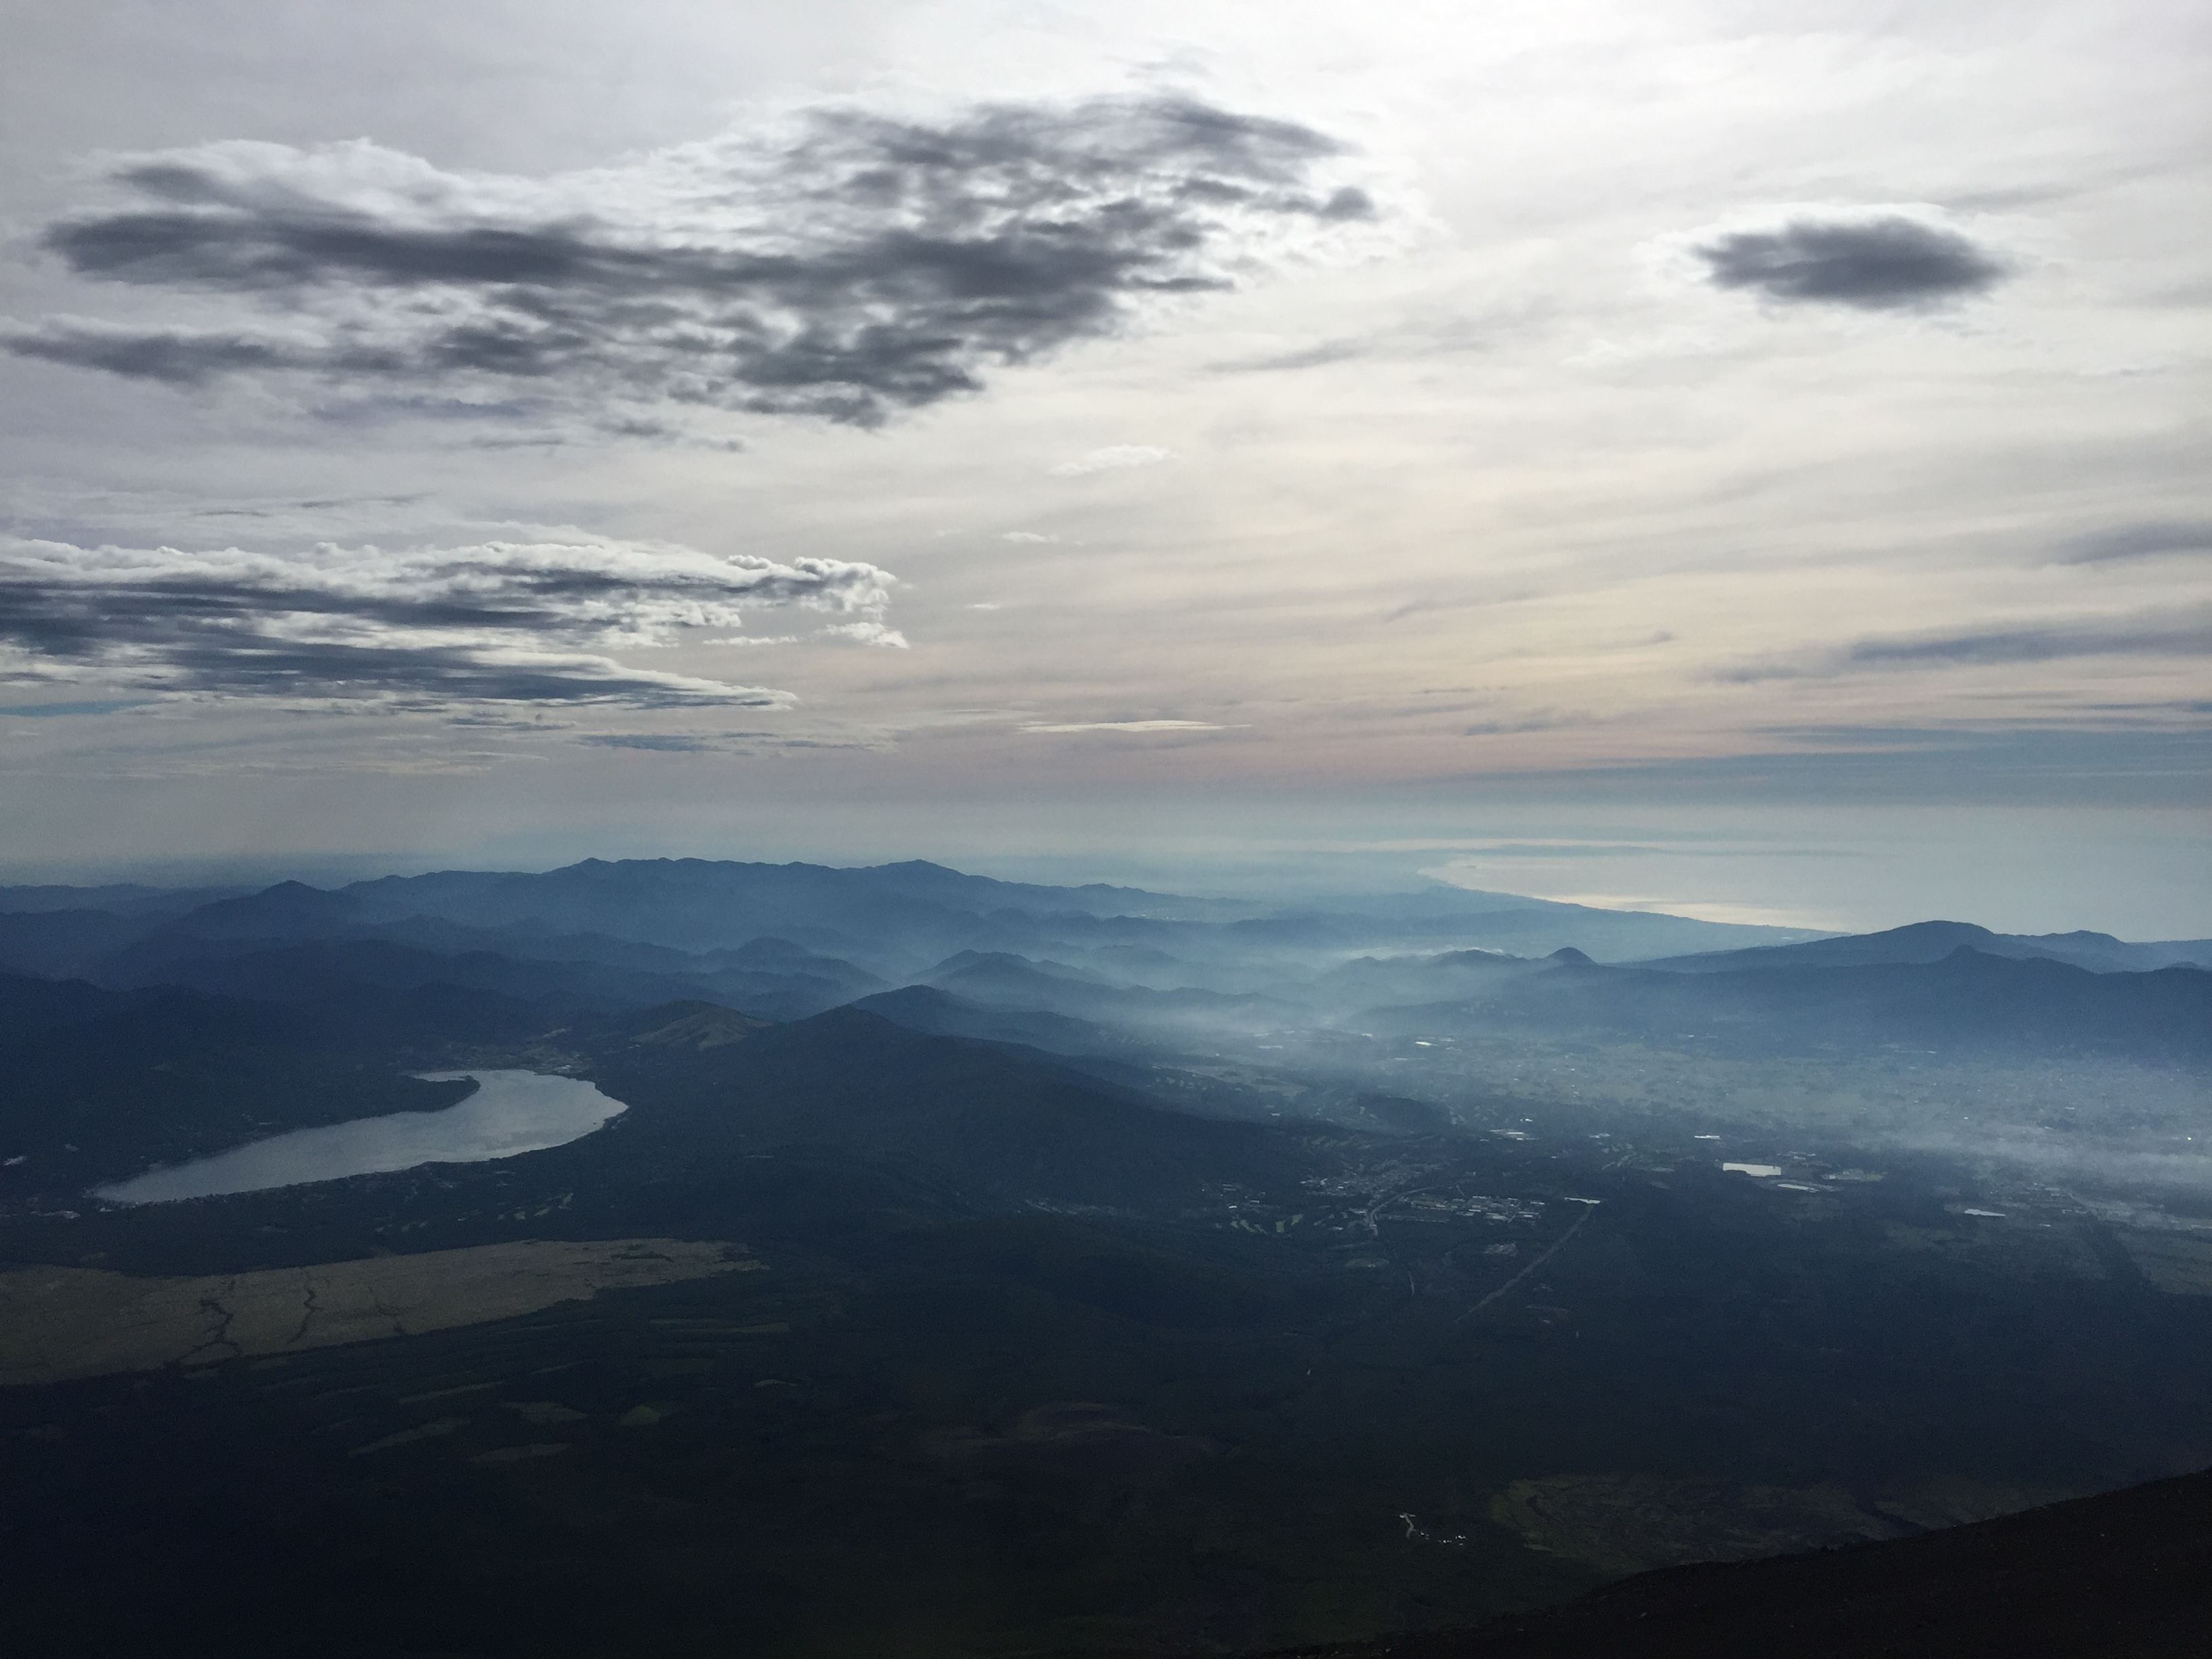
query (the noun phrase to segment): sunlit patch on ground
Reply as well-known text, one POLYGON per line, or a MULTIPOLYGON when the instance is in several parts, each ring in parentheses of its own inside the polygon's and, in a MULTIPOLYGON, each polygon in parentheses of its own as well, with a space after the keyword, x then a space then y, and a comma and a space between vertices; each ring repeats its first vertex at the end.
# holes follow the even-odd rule
POLYGON ((1719 1482, 1668 1482, 1649 1475, 1567 1475, 1515 1482, 1492 1503, 1492 1518, 1519 1533, 1534 1546, 1621 1574, 1690 1561, 1746 1559, 1795 1550, 1901 1535, 1907 1528, 1881 1516, 1869 1514, 1841 1486, 1822 1486, 1797 1490, 1719 1482))
POLYGON ((764 1266, 736 1245, 663 1239, 591 1242, 530 1241, 203 1278, 146 1278, 87 1268, 35 1267, 0 1273, 0 1384, 32 1384, 174 1364, 198 1366, 234 1358, 410 1335, 518 1316, 609 1290, 664 1284, 764 1266))

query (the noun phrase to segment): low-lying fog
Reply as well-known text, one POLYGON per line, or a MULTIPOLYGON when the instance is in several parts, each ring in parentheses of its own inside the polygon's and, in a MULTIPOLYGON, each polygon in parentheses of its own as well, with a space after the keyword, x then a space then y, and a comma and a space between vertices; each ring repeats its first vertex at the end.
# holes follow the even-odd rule
POLYGON ((1307 1030, 1267 1032, 1258 1041, 1225 1030, 1214 1032, 1212 1052, 1155 1074, 1158 1086, 1178 1072, 1206 1083, 1199 1109, 1283 1121, 1311 1117, 1392 1133, 1505 1132, 1579 1137, 1601 1130, 1653 1150, 1696 1130, 1726 1130, 1730 1155, 1765 1163, 1798 1152, 1930 1155, 1961 1160, 1996 1178, 2212 1204, 2212 1078, 2198 1066, 2108 1055, 1942 1054, 1896 1051, 1828 1055, 1717 1054, 1652 1042, 1475 1029, 1440 1018, 1429 1036, 1307 1030))
POLYGON ((402 1112, 288 1133, 99 1188, 96 1196, 112 1202, 141 1204, 267 1189, 359 1175, 400 1170, 427 1164, 485 1161, 561 1146, 593 1132, 626 1109, 588 1082, 516 1069, 422 1073, 428 1081, 474 1079, 477 1090, 453 1107, 434 1113, 402 1112))

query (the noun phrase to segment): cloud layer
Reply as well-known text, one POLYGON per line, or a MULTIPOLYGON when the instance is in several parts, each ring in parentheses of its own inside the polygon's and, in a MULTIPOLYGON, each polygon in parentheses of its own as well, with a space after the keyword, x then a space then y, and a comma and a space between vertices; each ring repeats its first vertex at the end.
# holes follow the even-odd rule
POLYGON ((1018 729, 1024 733, 1056 734, 1097 732, 1145 732, 1217 731, 1234 728, 1212 722, 1173 719, 1052 723, 1024 722, 1018 729))
POLYGON ((1721 289, 1748 291, 1777 303, 1839 305, 1863 310, 1912 309, 1962 300, 1990 290, 2010 273, 2006 262, 1958 231, 1895 212, 1869 216, 1797 216, 1771 228, 1737 230, 1695 246, 1707 280, 1721 289))
POLYGON ((1722 671, 1713 678, 1729 683, 1827 678, 1856 672, 2029 664, 2097 657, 2196 657, 2212 653, 2212 606, 2156 608, 2124 614, 2050 619, 2014 624, 1864 639, 1838 649, 1813 653, 1802 659, 1744 664, 1722 671))
POLYGON ((629 165, 541 179, 453 173, 365 141, 307 149, 238 141, 122 157, 106 175, 112 202, 46 225, 41 243, 82 276, 219 301, 258 316, 151 330, 57 316, 7 337, 14 353, 187 386, 227 374, 299 372, 383 389, 390 397, 509 398, 520 392, 805 415, 864 426, 980 386, 982 371, 1115 331, 1150 299, 1229 287, 1270 258, 1375 216, 1364 193, 1320 179, 1341 148, 1316 131, 1174 99, 1098 100, 1070 107, 989 105, 936 124, 817 109, 787 127, 659 152, 629 165))
POLYGON ((2125 525, 2075 540, 2064 556, 2065 563, 2104 563, 2156 557, 2176 554, 2201 554, 2212 550, 2212 520, 2192 521, 2151 521, 2125 525))
POLYGON ((370 702, 421 708, 475 702, 775 707, 792 701, 787 693, 625 666, 610 653, 670 644, 686 629, 739 627, 744 609, 797 606, 848 617, 832 628, 887 632, 880 623, 895 577, 872 565, 808 558, 786 565, 753 558, 723 559, 684 548, 610 543, 514 544, 403 550, 327 546, 296 558, 246 552, 79 547, 56 542, 0 541, 0 644, 17 679, 86 677, 160 691, 370 702))

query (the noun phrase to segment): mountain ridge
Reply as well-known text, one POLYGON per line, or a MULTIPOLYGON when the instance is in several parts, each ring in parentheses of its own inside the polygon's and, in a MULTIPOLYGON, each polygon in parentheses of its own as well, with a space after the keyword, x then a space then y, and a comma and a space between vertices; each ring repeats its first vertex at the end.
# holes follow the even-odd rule
POLYGON ((2109 934, 2084 930, 2058 934, 2029 935, 2003 934, 1972 923, 1932 919, 1866 934, 1837 936, 1817 940, 1644 960, 1630 965, 1670 971, 1709 972, 1753 968, 1923 963, 1939 960, 1963 945, 1987 955, 2062 961, 2094 972, 2147 971, 2170 966, 2212 967, 2212 940, 2124 941, 2109 934))

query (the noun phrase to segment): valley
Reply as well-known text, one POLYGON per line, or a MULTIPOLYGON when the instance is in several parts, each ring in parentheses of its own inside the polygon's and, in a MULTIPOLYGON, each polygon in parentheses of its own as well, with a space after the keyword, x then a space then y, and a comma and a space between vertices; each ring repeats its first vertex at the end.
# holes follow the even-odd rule
MULTIPOLYGON (((1970 982, 1988 1018, 1929 1048, 1863 998, 1826 1021, 1796 991, 1759 1026, 1649 1027, 1650 969, 1419 948, 1374 955, 1382 921, 1175 920, 1212 986, 1160 990, 1070 960, 1111 918, 951 909, 945 872, 872 945, 830 901, 779 922, 870 964, 842 1004, 781 1019, 769 1000, 486 989, 474 950, 428 958, 476 982, 301 984, 289 1001, 22 976, 0 985, 1 1042, 39 1090, 9 1096, 0 1182, 0 1440, 16 1623, 41 1651, 270 1652, 360 1656, 710 1654, 811 1655, 1233 1654, 1478 1623, 1660 1565, 1900 1539, 2212 1463, 2212 1197, 2197 1143, 2207 1095, 2185 1014, 2203 970, 2037 964, 1970 982), (620 1109, 562 1144, 171 1201, 118 1204, 92 1189, 173 1158, 421 1109, 422 1093, 506 1070, 590 1088, 620 1109), (897 938, 1054 929, 1054 955, 899 973, 897 938), (263 1563, 264 1592, 201 1631, 170 1615, 237 1559, 263 1563), (2075 1042, 2051 997, 2093 1010, 2137 989, 2126 1042, 2075 1042), (1343 1008, 1343 979, 1465 995, 1343 1008)), ((696 891, 640 933, 703 928, 696 891)))

